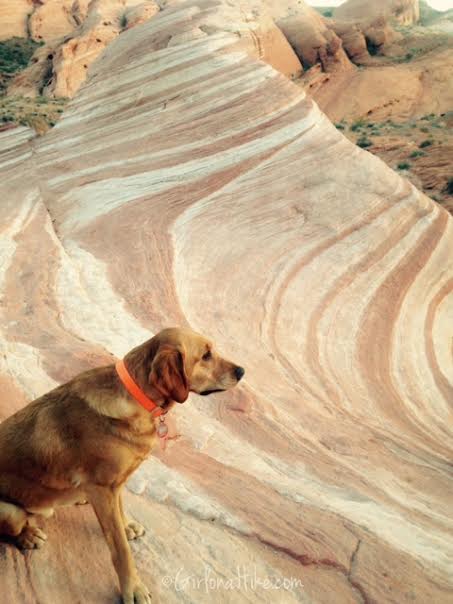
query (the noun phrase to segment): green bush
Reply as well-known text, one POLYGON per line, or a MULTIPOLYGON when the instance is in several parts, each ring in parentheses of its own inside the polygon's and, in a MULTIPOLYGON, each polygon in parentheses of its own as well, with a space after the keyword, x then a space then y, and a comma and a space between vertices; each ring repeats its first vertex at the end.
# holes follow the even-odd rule
POLYGON ((363 120, 358 120, 351 125, 351 130, 353 131, 357 131, 363 127, 364 127, 365 124, 364 124, 363 120))
POLYGON ((37 47, 43 44, 41 43, 37 43, 33 41, 17 37, 12 38, 0 42, 0 72, 11 75, 25 68, 28 64, 37 47))
POLYGON ((372 141, 367 138, 364 136, 357 140, 357 145, 362 148, 367 148, 373 145, 372 141))
POLYGON ((344 130, 345 128, 345 126, 341 123, 337 123, 336 122, 335 127, 340 130, 344 130))
POLYGON ((431 140, 424 140, 419 144, 419 148, 425 148, 432 145, 433 143, 433 141, 431 140))
POLYGON ((453 195, 453 177, 452 177, 448 179, 446 187, 446 191, 448 195, 453 195))
POLYGON ((127 15, 124 13, 123 13, 120 19, 120 26, 123 30, 127 28, 128 22, 127 15))
POLYGON ((419 151, 415 150, 408 156, 411 158, 415 158, 423 156, 427 155, 426 154, 426 153, 422 151, 419 151))
POLYGON ((333 8, 329 7, 320 7, 314 6, 313 8, 318 12, 325 17, 331 18, 333 15, 333 8))
POLYGON ((397 169, 400 170, 409 170, 411 166, 410 165, 408 162, 400 162, 399 164, 398 162, 397 169))

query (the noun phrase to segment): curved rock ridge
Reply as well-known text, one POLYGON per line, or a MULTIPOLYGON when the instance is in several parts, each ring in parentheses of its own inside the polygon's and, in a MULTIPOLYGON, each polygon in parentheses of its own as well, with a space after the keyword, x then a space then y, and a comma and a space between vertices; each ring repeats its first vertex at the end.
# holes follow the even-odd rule
MULTIPOLYGON (((174 412, 176 436, 166 450, 145 461, 129 483, 127 501, 132 516, 148 527, 146 536, 132 545, 139 570, 161 603, 268 602, 447 604, 452 597, 452 389, 451 336, 453 272, 453 218, 375 157, 347 141, 300 88, 261 60, 244 15, 231 3, 215 0, 193 0, 167 8, 152 20, 119 36, 92 67, 90 76, 55 128, 43 137, 29 141, 29 130, 12 130, 0 134, 2 203, 0 339, 0 413, 3 418, 29 400, 86 368, 109 362, 166 325, 187 324, 212 337, 221 351, 246 367, 245 383, 233 391, 206 398, 194 395, 174 412), (237 578, 238 572, 257 579, 226 587, 215 580, 237 578), (266 589, 261 582, 287 578, 286 588, 266 589)), ((90 507, 61 510, 47 525, 49 541, 44 550, 24 557, 9 544, 0 544, 0 568, 6 602, 113 602, 117 594, 108 551, 90 507)))

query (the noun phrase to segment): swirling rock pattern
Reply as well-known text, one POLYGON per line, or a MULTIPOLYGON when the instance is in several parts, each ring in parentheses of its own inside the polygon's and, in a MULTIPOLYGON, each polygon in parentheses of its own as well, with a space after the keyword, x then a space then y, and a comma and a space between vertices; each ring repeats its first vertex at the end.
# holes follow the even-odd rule
MULTIPOLYGON (((147 527, 147 535, 132 546, 141 573, 161 602, 298 602, 329 603, 374 602, 447 604, 452 599, 452 355, 453 218, 376 158, 348 142, 298 87, 257 57, 256 46, 240 13, 230 4, 214 0, 193 0, 168 9, 149 22, 122 35, 94 65, 91 76, 56 127, 41 139, 31 139, 28 129, 11 130, 1 134, 2 185, 0 411, 3 418, 35 396, 84 369, 110 360, 166 325, 187 324, 213 337, 221 351, 246 366, 246 382, 234 391, 205 399, 194 395, 174 412, 178 435, 167 450, 147 460, 131 480, 127 500, 133 516, 147 527), (236 578, 238 570, 261 579, 299 581, 277 591, 256 583, 228 589, 208 580, 236 578), (206 36, 183 35, 199 30, 206 36)), ((113 602, 117 592, 108 552, 89 506, 61 511, 48 524, 49 542, 44 550, 23 556, 10 545, 0 545, 0 566, 5 602, 113 602)))

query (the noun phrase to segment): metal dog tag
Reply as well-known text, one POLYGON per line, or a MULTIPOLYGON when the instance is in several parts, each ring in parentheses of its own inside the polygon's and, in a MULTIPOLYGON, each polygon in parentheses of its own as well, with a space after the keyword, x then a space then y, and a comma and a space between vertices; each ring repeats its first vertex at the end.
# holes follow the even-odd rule
POLYGON ((164 419, 161 419, 161 420, 158 426, 157 427, 157 434, 159 438, 165 438, 168 434, 168 428, 166 424, 164 419))

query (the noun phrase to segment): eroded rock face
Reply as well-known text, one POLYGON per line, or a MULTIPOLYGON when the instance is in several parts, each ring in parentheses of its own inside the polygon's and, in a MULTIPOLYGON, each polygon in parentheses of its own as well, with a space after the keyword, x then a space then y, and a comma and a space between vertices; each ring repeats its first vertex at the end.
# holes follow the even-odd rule
POLYGON ((359 24, 349 22, 337 21, 332 22, 332 28, 335 32, 342 40, 345 51, 352 61, 357 64, 366 63, 369 59, 369 55, 366 38, 359 24))
POLYGON ((36 41, 50 41, 61 38, 71 33, 77 25, 73 10, 74 0, 41 0, 35 3, 34 9, 29 18, 29 36, 36 41))
POLYGON ((448 112, 453 105, 453 88, 447 85, 453 65, 453 56, 450 49, 442 52, 433 53, 415 62, 381 66, 337 74, 330 74, 328 79, 314 75, 311 79, 307 79, 304 84, 321 108, 333 122, 343 119, 350 120, 362 118, 381 122, 387 119, 403 120, 420 117, 432 113, 440 114, 448 112))
POLYGON ((14 3, 9 0, 0 0, 0 40, 5 40, 14 37, 28 37, 27 22, 29 13, 33 10, 32 0, 14 0, 14 3))
POLYGON ((390 44, 398 39, 398 34, 391 26, 386 18, 381 17, 366 21, 359 23, 348 21, 330 21, 329 25, 341 40, 345 51, 350 59, 357 64, 364 64, 369 63, 370 56, 382 52, 385 46, 390 44))
POLYGON ((390 18, 404 25, 410 25, 419 21, 420 13, 419 0, 382 0, 371 2, 368 0, 348 0, 334 10, 334 17, 340 19, 366 20, 378 17, 390 18))
MULTIPOLYGON (((149 22, 118 37, 92 67, 89 80, 53 130, 30 144, 30 132, 21 128, 0 134, 2 220, 0 336, 0 414, 4 417, 31 399, 88 367, 107 363, 165 326, 186 323, 212 337, 221 351, 246 367, 245 383, 233 391, 208 398, 194 395, 174 412, 179 437, 143 464, 128 485, 126 500, 132 516, 148 527, 146 536, 132 545, 140 574, 162 603, 190 602, 336 602, 450 603, 451 599, 451 409, 452 217, 376 158, 348 142, 297 85, 265 63, 257 61, 256 43, 234 6, 213 0, 193 0, 165 10, 149 22), (229 590, 200 588, 206 578, 234 580, 239 570, 262 581, 287 578, 293 587, 277 591, 256 586, 229 590)), ((108 551, 90 507, 65 509, 47 523, 48 548, 25 557, 8 544, 0 544, 0 567, 6 602, 112 602, 118 595, 108 551)))
MULTIPOLYGON (((71 5, 71 18, 79 26, 63 39, 54 37, 49 33, 52 29, 51 20, 37 37, 47 39, 46 45, 35 53, 31 65, 17 76, 9 86, 7 94, 14 95, 36 96, 38 94, 57 97, 73 97, 85 80, 91 64, 118 35, 154 17, 160 10, 159 5, 153 1, 139 2, 135 0, 95 0, 91 2, 79 0, 71 5)), ((272 19, 266 14, 241 13, 244 23, 237 21, 238 8, 232 8, 234 15, 233 22, 245 37, 249 37, 255 45, 257 58, 266 62, 291 79, 297 78, 303 71, 301 63, 285 37, 272 19)), ((225 28, 225 24, 212 21, 206 32, 196 28, 190 30, 185 25, 169 39, 160 39, 152 48, 161 48, 169 45, 180 44, 204 37, 216 30, 225 28)), ((173 3, 177 8, 179 1, 165 5, 169 10, 173 3)), ((42 23, 47 13, 40 16, 42 23)))
POLYGON ((322 21, 318 23, 306 20, 303 16, 299 17, 288 17, 279 21, 279 25, 290 43, 305 66, 309 68, 318 63, 320 63, 324 71, 331 71, 351 69, 352 66, 343 48, 342 42, 335 32, 327 28, 322 21))
POLYGON ((252 8, 255 14, 269 14, 275 21, 282 31, 306 69, 319 63, 324 71, 329 71, 351 69, 352 65, 344 51, 341 40, 331 28, 327 26, 325 21, 319 13, 302 1, 292 0, 286 0, 282 2, 275 2, 271 0, 263 0, 259 2, 249 1, 248 6, 252 8))
POLYGON ((8 89, 8 94, 15 95, 35 96, 39 94, 60 97, 72 97, 86 79, 89 66, 121 32, 141 24, 156 15, 160 6, 153 0, 48 0, 36 8, 29 20, 30 37, 38 41, 45 41, 46 45, 35 54, 31 65, 14 79, 8 89))

